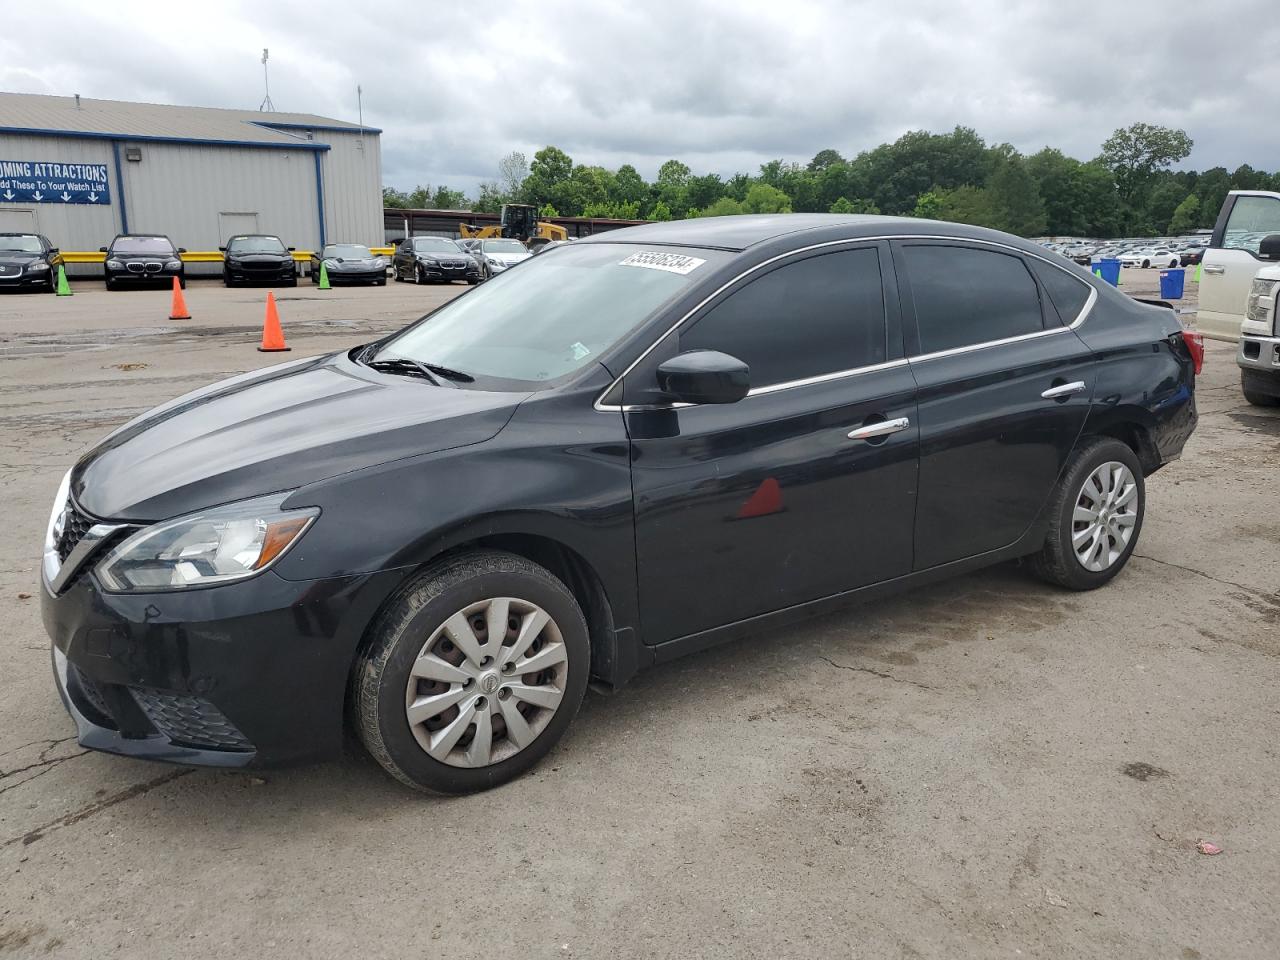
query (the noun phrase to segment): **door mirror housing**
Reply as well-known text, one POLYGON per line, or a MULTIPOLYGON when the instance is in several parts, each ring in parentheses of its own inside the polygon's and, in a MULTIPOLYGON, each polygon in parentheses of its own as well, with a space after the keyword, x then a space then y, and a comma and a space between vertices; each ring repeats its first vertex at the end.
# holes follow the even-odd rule
POLYGON ((52 247, 48 250, 49 255, 56 255, 60 253, 60 249, 57 247, 52 247))
POLYGON ((1272 260, 1280 260, 1280 234, 1273 234, 1265 237, 1260 241, 1259 250, 1259 257, 1263 259, 1272 260))
POLYGON ((99 251, 103 253, 107 253, 108 251, 108 247, 104 246, 103 246, 99 248, 99 251))
POLYGON ((182 254, 187 253, 187 249, 184 247, 179 247, 178 246, 177 251, 178 254, 182 254))
POLYGON ((676 402, 699 404, 721 404, 734 403, 744 398, 750 389, 749 366, 743 361, 718 351, 706 350, 692 350, 677 355, 658 366, 657 377, 659 388, 676 402))
POLYGON ((224 252, 227 250, 227 246, 221 245, 217 248, 220 252, 224 252))
POLYGON ((292 246, 290 246, 286 248, 288 252, 295 252, 296 248, 292 246))

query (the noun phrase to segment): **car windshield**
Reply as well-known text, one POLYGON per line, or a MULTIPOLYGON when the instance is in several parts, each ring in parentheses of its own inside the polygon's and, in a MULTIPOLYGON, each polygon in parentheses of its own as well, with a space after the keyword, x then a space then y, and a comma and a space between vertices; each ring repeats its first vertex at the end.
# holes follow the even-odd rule
POLYGON ((450 368, 472 376, 531 382, 549 381, 569 374, 590 363, 689 284, 730 256, 720 251, 648 249, 631 244, 598 243, 567 246, 528 261, 517 270, 504 273, 451 302, 381 345, 376 359, 402 357, 450 368))
POLYGON ((227 252, 244 253, 281 253, 286 252, 285 246, 279 238, 266 236, 242 236, 231 238, 227 245, 227 252))
POLYGON ((23 235, 21 236, 0 236, 0 252, 13 252, 36 253, 42 252, 43 247, 38 237, 31 235, 23 235))
POLYGON ((171 254, 175 251, 172 243, 165 237, 130 236, 116 238, 112 243, 111 252, 115 253, 136 254, 171 254))
POLYGON ((487 253, 520 254, 524 254, 528 253, 527 249, 519 241, 507 239, 500 240, 485 240, 482 244, 482 249, 487 253))
POLYGON ((359 260, 370 259, 372 255, 369 248, 361 245, 347 244, 333 244, 324 247, 322 257, 326 259, 359 260))
POLYGON ((421 253, 426 252, 457 253, 457 247, 454 242, 443 238, 420 238, 414 240, 414 251, 421 253))

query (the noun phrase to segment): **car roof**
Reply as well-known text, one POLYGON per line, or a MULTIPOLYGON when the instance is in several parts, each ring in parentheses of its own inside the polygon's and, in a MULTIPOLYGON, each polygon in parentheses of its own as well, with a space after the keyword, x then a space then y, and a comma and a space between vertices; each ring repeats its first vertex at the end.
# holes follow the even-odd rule
POLYGON ((236 234, 228 238, 229 241, 239 239, 260 238, 281 239, 278 235, 256 233, 252 234, 236 234))
POLYGON ((579 243, 641 243, 711 248, 737 252, 782 238, 813 234, 814 241, 883 236, 926 236, 962 239, 968 238, 992 241, 1031 250, 1043 250, 1041 246, 998 231, 961 224, 908 217, 805 213, 710 217, 654 223, 614 230, 581 239, 579 243))

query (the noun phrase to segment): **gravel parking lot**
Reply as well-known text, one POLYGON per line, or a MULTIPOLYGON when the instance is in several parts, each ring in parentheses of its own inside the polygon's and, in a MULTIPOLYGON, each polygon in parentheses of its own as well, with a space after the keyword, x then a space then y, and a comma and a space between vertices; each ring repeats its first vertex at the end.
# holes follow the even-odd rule
MULTIPOLYGON (((1273 956, 1280 937, 1280 704, 1280 413, 1245 405, 1230 344, 1210 343, 1198 391, 1201 422, 1182 459, 1150 480, 1147 521, 1134 560, 1111 586, 1083 596, 1047 587, 1011 564, 695 656, 645 673, 614 697, 591 694, 563 744, 530 776, 487 794, 455 800, 428 799, 400 787, 354 747, 342 763, 250 775, 159 766, 81 751, 50 679, 48 642, 40 622, 37 559, 53 492, 70 461, 119 422, 194 386, 261 365, 363 343, 467 288, 405 287, 276 290, 291 355, 257 353, 265 292, 192 281, 185 295, 195 320, 169 322, 167 292, 104 293, 100 283, 77 282, 75 297, 0 296, 0 675, 0 956, 109 957, 353 956, 372 957, 1069 957, 1252 958, 1273 956), (1202 838, 1224 848, 1218 857, 1196 852, 1202 838)), ((1158 271, 1127 270, 1125 291, 1154 291, 1158 271)))

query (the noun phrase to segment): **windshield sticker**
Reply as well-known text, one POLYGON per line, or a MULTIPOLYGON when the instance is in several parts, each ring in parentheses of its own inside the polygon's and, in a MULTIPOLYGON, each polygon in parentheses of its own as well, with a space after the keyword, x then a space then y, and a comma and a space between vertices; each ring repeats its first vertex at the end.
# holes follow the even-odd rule
POLYGON ((590 355, 591 350, 580 342, 575 342, 571 347, 574 360, 581 360, 590 355))
POLYGON ((705 263, 705 259, 678 254, 655 252, 640 252, 632 255, 621 261, 619 265, 647 268, 683 275, 687 275, 695 269, 705 263))

